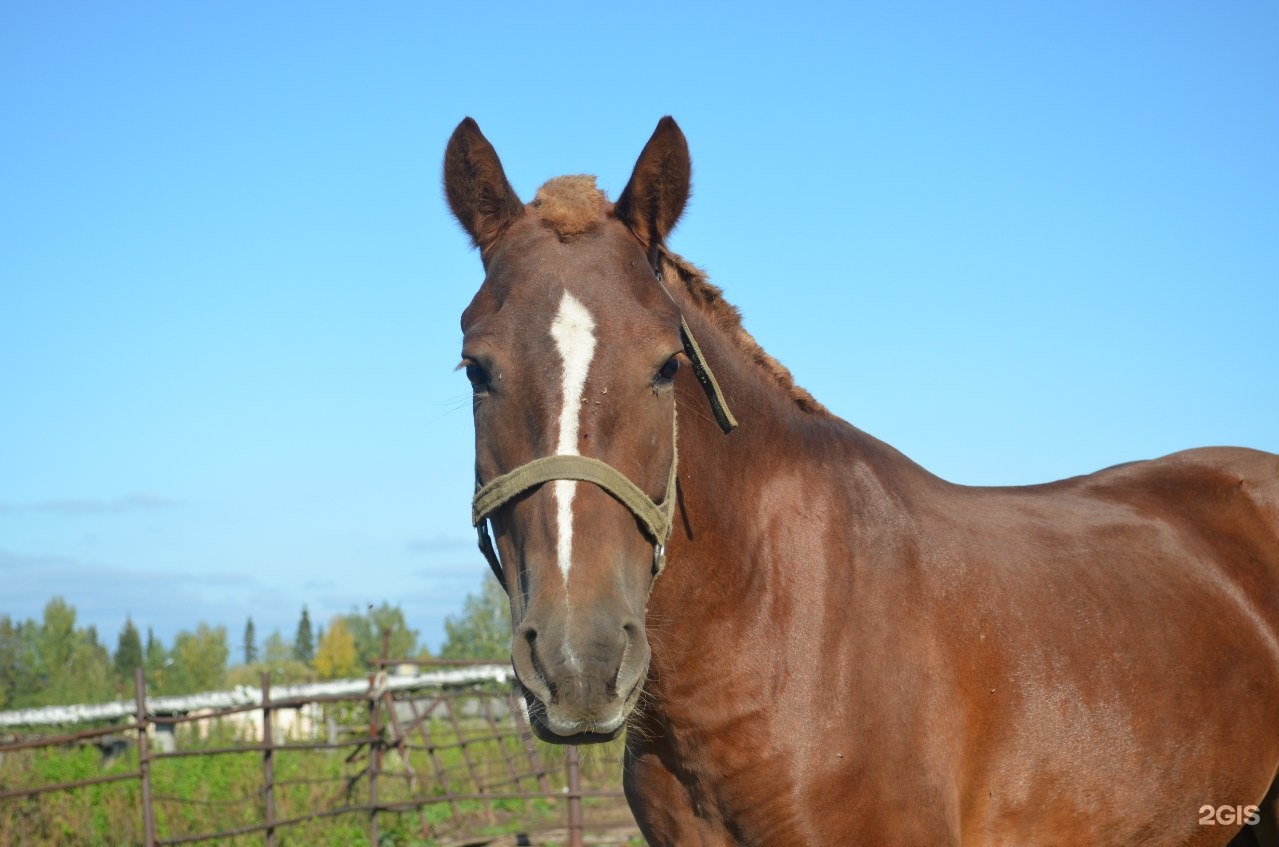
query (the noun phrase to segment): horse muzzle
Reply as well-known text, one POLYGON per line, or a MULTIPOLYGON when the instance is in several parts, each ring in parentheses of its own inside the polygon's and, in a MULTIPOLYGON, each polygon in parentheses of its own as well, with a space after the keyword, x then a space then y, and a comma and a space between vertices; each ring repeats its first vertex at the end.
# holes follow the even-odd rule
POLYGON ((612 740, 619 736, 641 694, 648 667, 650 653, 641 620, 625 619, 619 625, 615 618, 611 624, 602 620, 579 629, 526 620, 516 629, 512 652, 513 665, 525 697, 533 730, 542 741, 563 744, 599 743, 612 740))

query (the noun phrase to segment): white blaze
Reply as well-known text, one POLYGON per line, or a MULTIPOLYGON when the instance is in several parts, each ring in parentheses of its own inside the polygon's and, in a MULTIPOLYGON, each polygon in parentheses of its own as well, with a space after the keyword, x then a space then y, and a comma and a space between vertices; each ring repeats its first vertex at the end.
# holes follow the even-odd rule
MULTIPOLYGON (((595 348, 594 323, 591 313, 572 295, 565 290, 550 331, 563 365, 562 388, 562 405, 559 421, 559 431, 556 449, 556 454, 579 455, 577 447, 583 389, 595 348)), ((553 489, 557 504, 557 562, 566 582, 572 561, 572 503, 577 485, 576 481, 556 480, 553 489)))

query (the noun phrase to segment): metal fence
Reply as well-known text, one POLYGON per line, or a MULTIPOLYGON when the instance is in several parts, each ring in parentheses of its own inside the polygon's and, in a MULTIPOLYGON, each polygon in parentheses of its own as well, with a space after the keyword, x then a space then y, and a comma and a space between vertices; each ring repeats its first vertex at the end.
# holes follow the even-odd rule
MULTIPOLYGON (((597 826, 585 804, 597 803, 601 818, 616 826, 622 805, 620 751, 591 757, 585 768, 576 747, 538 749, 509 683, 413 684, 384 674, 386 668, 404 664, 380 659, 364 693, 272 697, 269 674, 264 674, 257 703, 162 715, 149 708, 141 670, 135 676, 135 708, 126 723, 65 734, 0 743, 0 757, 19 751, 89 743, 124 734, 135 739, 137 766, 126 771, 62 782, 0 788, 0 804, 120 782, 136 784, 141 842, 148 847, 243 839, 249 836, 272 847, 285 830, 319 819, 352 816, 365 818, 369 844, 380 845, 380 824, 393 815, 402 829, 407 814, 421 838, 477 844, 496 833, 564 827, 567 844, 582 847, 586 830, 597 826), (153 767, 170 760, 247 754, 260 759, 254 786, 240 796, 215 800, 157 793, 153 767), (202 802, 241 806, 234 817, 253 820, 203 831, 180 824, 180 815, 164 814, 164 808, 202 802), (283 779, 276 770, 281 756, 299 754, 340 756, 343 774, 283 779), (328 711, 323 729, 312 725, 309 738, 279 737, 274 716, 286 709, 328 711), (320 807, 280 809, 279 794, 300 782, 332 784, 320 807), (252 716, 254 728, 260 712, 260 729, 245 739, 242 731, 207 734, 207 728, 252 716), (181 726, 188 726, 188 738, 204 735, 180 749, 159 749, 155 737, 174 737, 181 726)), ((436 668, 477 663, 414 662, 436 668)))

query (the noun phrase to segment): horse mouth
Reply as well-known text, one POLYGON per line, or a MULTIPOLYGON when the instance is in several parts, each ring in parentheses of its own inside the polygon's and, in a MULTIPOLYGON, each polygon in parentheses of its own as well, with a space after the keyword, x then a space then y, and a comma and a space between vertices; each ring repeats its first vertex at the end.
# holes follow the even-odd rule
POLYGON ((614 741, 622 735, 630 715, 641 694, 641 679, 622 701, 615 713, 608 717, 593 717, 582 719, 569 719, 551 714, 546 704, 520 682, 520 689, 530 725, 539 740, 549 743, 563 745, 599 744, 614 741))

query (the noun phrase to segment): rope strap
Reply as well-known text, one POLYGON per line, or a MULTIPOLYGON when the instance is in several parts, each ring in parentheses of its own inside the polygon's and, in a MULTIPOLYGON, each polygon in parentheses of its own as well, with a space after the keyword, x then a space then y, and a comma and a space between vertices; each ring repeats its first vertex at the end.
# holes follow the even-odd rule
POLYGON ((722 431, 726 434, 731 433, 739 424, 731 412, 717 381, 684 318, 681 315, 681 335, 685 351, 692 363, 694 373, 709 401, 714 415, 722 431))

